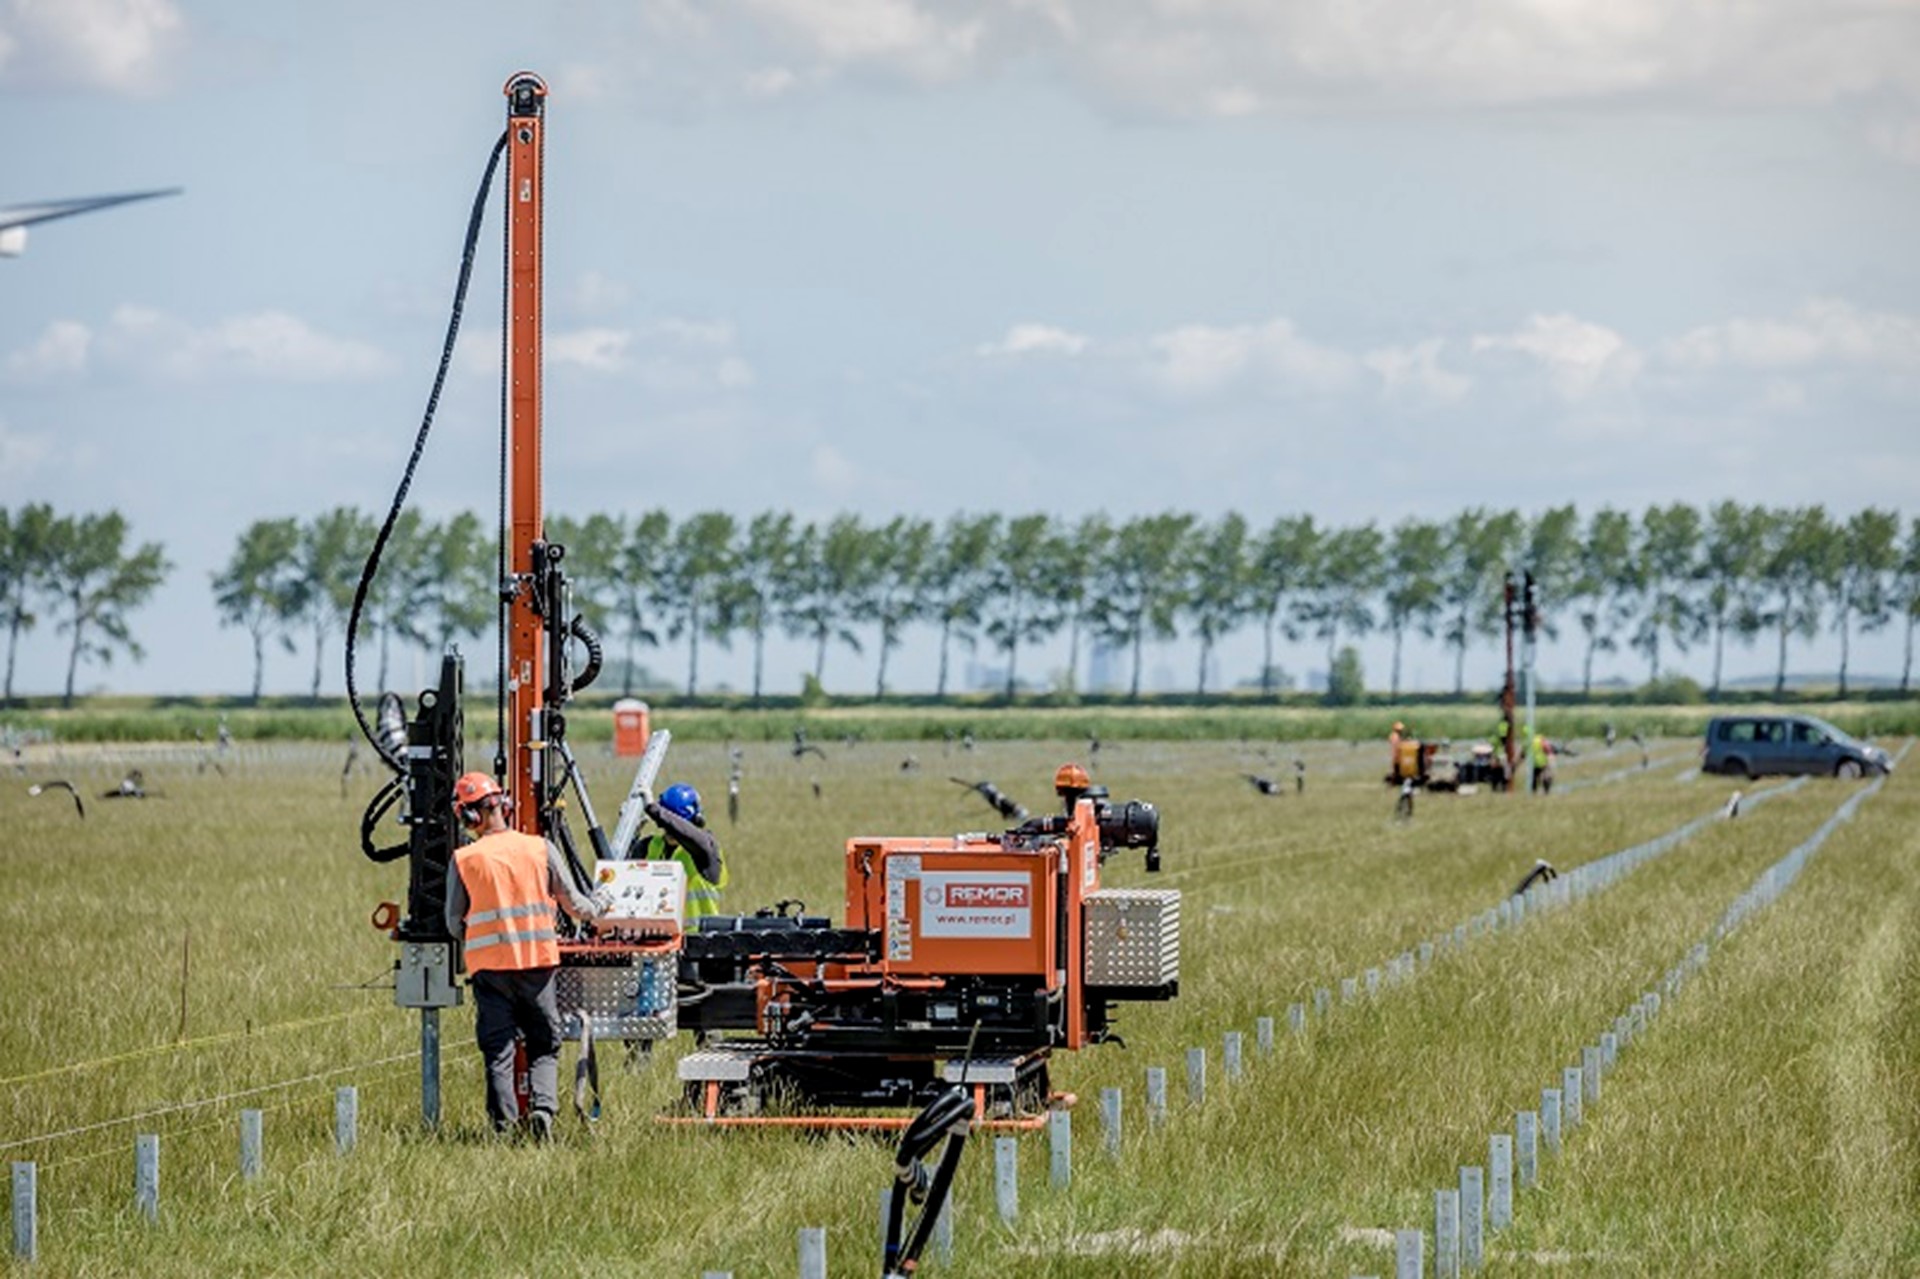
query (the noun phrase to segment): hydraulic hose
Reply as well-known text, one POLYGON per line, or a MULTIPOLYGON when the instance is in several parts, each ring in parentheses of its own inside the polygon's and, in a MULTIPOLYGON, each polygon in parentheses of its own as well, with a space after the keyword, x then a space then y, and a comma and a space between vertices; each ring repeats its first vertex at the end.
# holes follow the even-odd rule
POLYGON ((888 1276, 911 1274, 945 1206, 973 1119, 973 1105, 964 1088, 957 1085, 945 1089, 921 1111, 903 1134, 896 1159, 895 1182, 889 1199, 883 1253, 883 1273, 888 1276), (930 1175, 923 1161, 944 1137, 947 1143, 939 1163, 930 1175), (904 1227, 908 1200, 920 1205, 920 1211, 910 1230, 904 1227))
POLYGON ((592 684, 602 671, 604 660, 604 648, 600 637, 583 615, 577 615, 570 621, 569 632, 572 637, 580 641, 587 651, 587 662, 581 672, 570 681, 568 697, 576 695, 592 684))
POLYGON ((401 512, 433 424, 438 404, 450 367, 461 324, 488 195, 509 135, 503 130, 490 155, 471 209, 456 287, 440 360, 424 414, 402 477, 357 583, 350 611, 345 646, 345 677, 350 706, 360 731, 391 770, 400 775, 406 772, 406 762, 373 732, 361 705, 356 679, 357 630, 378 564, 401 512))
POLYGON ((407 855, 411 844, 407 841, 385 848, 376 848, 373 842, 374 828, 405 792, 405 776, 390 778, 369 804, 364 813, 360 827, 361 848, 367 858, 376 863, 387 863, 407 855))

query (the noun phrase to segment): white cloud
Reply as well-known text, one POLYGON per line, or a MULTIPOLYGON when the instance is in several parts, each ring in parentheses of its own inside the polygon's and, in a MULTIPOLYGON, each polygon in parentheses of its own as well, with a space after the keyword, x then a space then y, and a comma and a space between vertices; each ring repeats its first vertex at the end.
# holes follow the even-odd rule
POLYGON ((590 270, 578 276, 566 293, 566 300, 571 307, 584 315, 601 315, 618 310, 630 302, 631 290, 624 282, 613 279, 599 272, 590 270))
POLYGON ((1920 165, 1920 118, 1908 118, 1901 120, 1885 120, 1868 127, 1868 140, 1883 153, 1904 164, 1920 165))
POLYGON ((1005 335, 997 342, 981 344, 975 351, 982 357, 1015 357, 1027 355, 1047 355, 1078 356, 1088 348, 1090 341, 1087 337, 1057 327, 1036 323, 1019 323, 1010 327, 1005 335))
POLYGON ((644 361, 639 366, 640 379, 649 389, 659 394, 684 395, 744 390, 756 381, 752 366, 738 355, 727 355, 711 361, 696 361, 661 353, 644 361))
POLYGON ((185 37, 185 22, 175 0, 0 0, 0 83, 45 87, 79 87, 124 94, 143 94, 157 89, 165 80, 185 37))
POLYGON ((749 72, 743 79, 743 86, 749 96, 758 99, 769 99, 782 96, 800 85, 801 79, 794 71, 785 67, 768 67, 749 72))
POLYGON ((878 73, 921 85, 999 74, 1011 65, 1041 63, 1093 95, 1128 111, 1197 117, 1311 110, 1531 103, 1617 97, 1739 104, 1805 104, 1874 97, 1920 101, 1920 7, 1897 0, 1839 5, 1822 0, 1764 0, 1749 4, 1676 4, 1663 0, 1439 0, 1424 6, 1329 0, 720 0, 696 7, 683 0, 647 0, 640 29, 646 44, 627 55, 652 67, 707 59, 701 82, 738 84, 752 97, 832 80, 838 73, 878 73), (731 74, 709 75, 712 61, 732 64, 731 74))
POLYGON ((1583 398, 1602 386, 1630 382, 1643 366, 1643 357, 1622 335, 1606 327, 1563 314, 1534 315, 1520 329, 1505 335, 1480 335, 1473 338, 1472 349, 1476 354, 1510 352, 1524 356, 1544 367, 1556 392, 1569 400, 1583 398))
POLYGON ((861 480, 860 470, 839 451, 829 444, 823 442, 814 444, 809 459, 809 468, 812 481, 816 486, 836 494, 847 493, 859 487, 861 480))
MULTIPOLYGON (((0 419, 0 476, 10 481, 24 479, 51 454, 51 442, 45 435, 23 434, 12 430, 4 419, 0 419)), ((0 488, 0 494, 4 494, 4 488, 0 488)))
POLYGON ((716 348, 732 347, 735 340, 735 332, 731 324, 721 321, 707 321, 670 317, 657 322, 652 328, 655 333, 672 341, 686 345, 716 348))
POLYGON ((590 372, 603 373, 617 373, 628 367, 628 350, 632 340, 632 332, 622 329, 592 327, 577 330, 547 333, 543 337, 545 358, 554 365, 570 365, 590 372))
POLYGON ((742 0, 743 11, 829 67, 874 67, 924 83, 955 79, 971 68, 988 24, 988 14, 955 14, 968 6, 923 6, 911 0, 742 0))
POLYGON ((1242 380, 1255 380, 1293 390, 1326 391, 1337 389, 1351 378, 1356 363, 1349 354, 1301 338, 1290 319, 1276 318, 1263 324, 1222 327, 1190 324, 1152 337, 1148 374, 1161 387, 1178 393, 1201 394, 1217 391, 1242 380))
MULTIPOLYGON (((567 369, 597 376, 633 378, 648 390, 662 396, 693 397, 740 390, 752 386, 756 379, 752 366, 737 350, 735 331, 727 322, 670 317, 634 328, 595 326, 545 332, 543 347, 550 370, 567 369)), ((498 379, 500 334, 498 329, 464 331, 455 365, 462 377, 474 380, 498 379)))
POLYGON ((694 395, 739 391, 751 386, 756 381, 753 367, 738 353, 734 328, 726 322, 670 318, 654 323, 650 331, 654 349, 640 367, 640 377, 648 388, 662 394, 694 395))
POLYGON ((1458 400, 1469 392, 1473 384, 1471 377, 1440 367, 1439 359, 1444 343, 1441 338, 1431 338, 1410 346, 1380 348, 1367 352, 1362 358, 1364 363, 1381 378, 1384 390, 1389 396, 1414 393, 1444 401, 1458 400))
POLYGON ((10 353, 4 363, 4 373, 8 381, 34 381, 82 373, 86 368, 93 335, 86 325, 71 320, 58 320, 51 323, 39 339, 32 345, 10 353))
POLYGON ((149 308, 127 305, 118 308, 100 339, 103 357, 118 365, 172 379, 194 381, 230 376, 299 382, 359 381, 382 376, 393 370, 393 360, 377 347, 360 340, 323 333, 298 317, 277 310, 226 318, 204 326, 149 308))
POLYGON ((1696 328, 1666 345, 1664 353, 1673 365, 1691 370, 1734 367, 1768 370, 1794 369, 1823 364, 1848 364, 1911 372, 1920 371, 1920 319, 1909 315, 1864 310, 1838 299, 1813 299, 1791 318, 1739 318, 1696 328))

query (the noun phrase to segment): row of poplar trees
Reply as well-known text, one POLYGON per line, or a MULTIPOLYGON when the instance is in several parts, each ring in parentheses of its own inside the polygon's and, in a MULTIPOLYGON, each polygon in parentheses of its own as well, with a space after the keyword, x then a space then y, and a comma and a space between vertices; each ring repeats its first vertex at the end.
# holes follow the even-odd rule
MULTIPOLYGON (((752 644, 754 698, 762 695, 764 642, 775 632, 810 643, 816 682, 834 645, 873 654, 875 693, 886 693, 889 659, 916 628, 938 647, 938 696, 948 693, 952 650, 988 646, 1001 656, 1007 695, 1018 687, 1022 650, 1064 634, 1068 640, 1067 687, 1077 687, 1084 640, 1127 654, 1137 696, 1144 642, 1184 636, 1198 643, 1197 691, 1204 695, 1212 650, 1228 635, 1257 626, 1265 643, 1260 687, 1270 694, 1281 680, 1272 655, 1276 639, 1323 641, 1331 670, 1340 641, 1380 632, 1392 637, 1391 693, 1399 694, 1402 645, 1410 634, 1440 641, 1454 653, 1454 692, 1462 692, 1467 647, 1501 632, 1502 579, 1511 568, 1535 574, 1545 632, 1574 636, 1583 651, 1583 691, 1590 691, 1595 655, 1632 649, 1657 681, 1668 654, 1712 646, 1712 693, 1719 693, 1725 643, 1777 645, 1776 692, 1784 688, 1790 643, 1830 628, 1840 639, 1839 691, 1846 694, 1852 636, 1899 622, 1907 634, 1901 688, 1909 687, 1914 622, 1920 614, 1920 521, 1873 507, 1839 518, 1819 507, 1777 508, 1726 501, 1704 510, 1681 502, 1632 512, 1559 507, 1536 514, 1474 508, 1445 519, 1327 526, 1300 514, 1257 528, 1238 515, 1161 514, 1125 520, 959 514, 940 522, 906 516, 871 523, 851 514, 811 523, 784 512, 609 515, 549 519, 548 537, 566 546, 577 606, 605 637, 624 688, 631 692, 641 649, 685 640, 687 693, 698 690, 701 642, 752 644)), ((319 695, 328 637, 341 631, 376 524, 368 514, 341 507, 309 520, 264 520, 247 527, 212 586, 222 622, 251 634, 258 697, 267 649, 312 639, 314 696, 319 695)), ((367 638, 377 646, 377 687, 385 688, 394 643, 435 650, 491 629, 498 605, 497 533, 470 512, 437 522, 408 511, 397 525, 367 603, 367 638)))

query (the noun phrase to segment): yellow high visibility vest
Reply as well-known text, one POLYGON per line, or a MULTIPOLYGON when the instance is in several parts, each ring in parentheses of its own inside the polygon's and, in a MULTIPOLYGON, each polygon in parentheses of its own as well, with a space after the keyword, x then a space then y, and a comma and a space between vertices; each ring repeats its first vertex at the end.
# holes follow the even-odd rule
POLYGON ((669 851, 665 836, 656 831, 648 840, 644 849, 644 860, 673 860, 683 867, 686 882, 683 917, 686 921, 720 914, 720 891, 728 886, 730 877, 725 860, 721 859, 720 876, 717 882, 708 880, 701 875, 687 850, 675 846, 669 851))

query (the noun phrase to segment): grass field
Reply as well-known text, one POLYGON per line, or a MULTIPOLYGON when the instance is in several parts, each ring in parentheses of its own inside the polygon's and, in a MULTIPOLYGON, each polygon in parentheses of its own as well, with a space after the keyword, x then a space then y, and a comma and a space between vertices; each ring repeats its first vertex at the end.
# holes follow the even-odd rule
MULTIPOLYGON (((1111 697, 1071 703, 1026 700, 1012 706, 976 693, 937 703, 922 698, 840 699, 805 707, 792 698, 771 699, 764 709, 716 699, 682 707, 669 697, 654 705, 681 741, 787 742, 798 726, 818 740, 915 740, 935 746, 964 734, 1002 742, 1042 739, 1084 742, 1091 733, 1104 741, 1379 741, 1396 717, 1427 737, 1484 738, 1497 718, 1493 693, 1474 693, 1462 698, 1411 697, 1402 703, 1376 697, 1364 706, 1334 708, 1307 694, 1288 694, 1278 703, 1239 694, 1200 700, 1187 696, 1149 696, 1136 704, 1111 697)), ((0 713, 0 736, 10 729, 64 742, 213 741, 221 721, 244 740, 343 742, 354 732, 345 699, 269 699, 258 706, 241 699, 101 696, 62 710, 56 698, 36 698, 0 713)), ((1568 700, 1563 694, 1541 702, 1536 718, 1543 732, 1557 740, 1594 741, 1612 724, 1620 736, 1698 735, 1715 714, 1770 711, 1817 715, 1856 735, 1920 733, 1920 697, 1876 694, 1839 702, 1804 694, 1778 704, 1745 696, 1720 703, 1670 704, 1568 700)), ((606 742, 612 737, 611 695, 596 690, 570 710, 570 734, 576 744, 606 742)), ((470 705, 491 716, 491 693, 469 688, 470 705)))
MULTIPOLYGON (((8 942, 0 996, 0 1148, 40 1165, 40 1274, 113 1274, 793 1274, 796 1229, 827 1226, 833 1274, 877 1273, 875 1206, 891 1157, 874 1141, 664 1129, 651 1120, 677 1093, 668 1063, 608 1083, 609 1116, 590 1134, 568 1119, 554 1148, 500 1146, 485 1137, 469 1009, 446 1016, 448 1121, 436 1138, 417 1126, 417 1022, 379 990, 393 947, 365 922, 374 902, 401 895, 402 873, 361 859, 353 835, 371 780, 361 773, 341 797, 338 747, 243 746, 220 776, 187 752, 141 756, 160 800, 99 802, 132 755, 77 747, 0 784, 0 915, 8 942), (162 1133, 163 1209, 155 1227, 131 1211, 132 1144, 137 1131, 162 1133), (266 1108, 266 1177, 248 1184, 237 1176, 237 1110, 266 1108), (362 1146, 345 1160, 331 1149, 332 1090, 360 1085, 362 1146), (72 778, 90 797, 84 824, 63 795, 26 796, 43 771, 72 778)), ((1168 885, 1185 890, 1181 999, 1123 1009, 1126 1041, 1061 1060, 1054 1083, 1087 1098, 1122 1087, 1129 1123, 1119 1159, 1102 1155, 1096 1106, 1079 1108, 1072 1189, 1049 1189, 1044 1138, 1022 1139, 1022 1219, 1008 1230, 993 1217, 990 1142, 974 1142, 959 1184, 955 1258, 928 1271, 961 1276, 1392 1274, 1391 1230, 1432 1227, 1433 1190, 1448 1186, 1641 992, 1652 989, 1766 868, 1807 837, 1857 788, 1818 780, 1714 826, 1595 896, 1443 953, 1414 977, 1287 1035, 1285 1010, 1488 909, 1543 855, 1564 870, 1666 832, 1721 805, 1734 783, 1694 775, 1695 743, 1659 741, 1645 771, 1628 747, 1567 761, 1554 797, 1422 796, 1413 822, 1395 823, 1379 746, 1124 742, 1101 752, 1099 781, 1162 806, 1168 885), (1175 1113, 1158 1133, 1144 1122, 1144 1068, 1168 1067, 1175 1113), (1305 795, 1263 799, 1238 774, 1289 776, 1296 753, 1308 763, 1305 795), (1185 1105, 1181 1056, 1192 1045, 1213 1055, 1206 1105, 1185 1105), (1220 1078, 1221 1036, 1246 1031, 1250 1071, 1235 1085, 1220 1078), (1278 1052, 1254 1056, 1254 1018, 1280 1019, 1278 1052)), ((1920 792, 1905 770, 1836 831, 1791 890, 1728 938, 1606 1078, 1604 1094, 1489 1245, 1488 1275, 1917 1275, 1920 1266, 1920 792)), ((796 763, 780 745, 747 745, 742 821, 718 826, 733 864, 735 908, 796 896, 838 915, 842 844, 852 834, 942 833, 987 825, 988 809, 945 777, 988 778, 1037 807, 1068 745, 999 741, 947 756, 939 742, 867 743, 796 763)), ((724 748, 700 742, 677 749, 667 771, 723 798, 724 748)), ((615 802, 624 770, 600 755, 587 762, 603 805, 615 802)), ((1137 858, 1112 863, 1108 883, 1144 883, 1137 858)))

